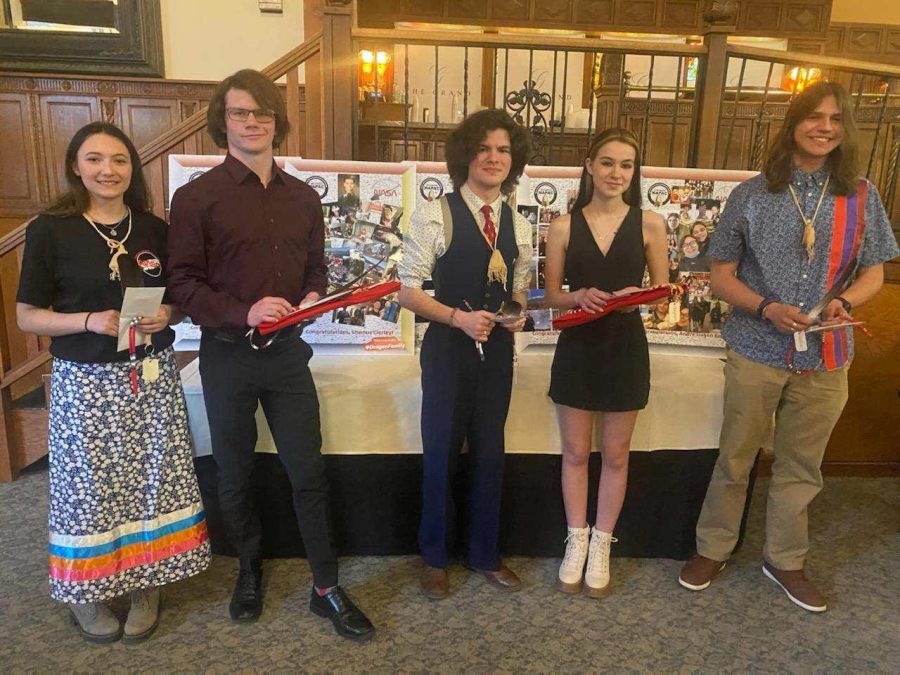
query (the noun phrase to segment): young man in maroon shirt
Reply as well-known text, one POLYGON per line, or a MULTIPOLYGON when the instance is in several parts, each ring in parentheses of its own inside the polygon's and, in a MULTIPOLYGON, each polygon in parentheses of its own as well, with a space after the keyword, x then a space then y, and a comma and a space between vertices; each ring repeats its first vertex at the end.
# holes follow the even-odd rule
POLYGON ((223 163, 176 191, 171 204, 169 246, 169 289, 181 308, 203 327, 199 361, 213 452, 217 464, 220 503, 227 532, 240 558, 240 571, 230 605, 231 619, 240 622, 256 621, 262 610, 260 523, 253 504, 251 479, 257 435, 255 412, 261 402, 280 457, 292 484, 295 513, 313 575, 310 611, 332 620, 338 634, 358 641, 372 636, 375 628, 338 585, 338 568, 328 517, 328 485, 320 452, 321 440, 317 394, 307 362, 313 353, 295 328, 281 330, 269 346, 257 349, 244 337, 249 328, 284 317, 294 305, 318 299, 326 290, 323 216, 319 198, 313 190, 275 165, 273 147, 281 142, 289 129, 284 102, 274 84, 255 70, 242 70, 225 79, 216 89, 207 112, 208 130, 216 144, 229 150, 223 163))

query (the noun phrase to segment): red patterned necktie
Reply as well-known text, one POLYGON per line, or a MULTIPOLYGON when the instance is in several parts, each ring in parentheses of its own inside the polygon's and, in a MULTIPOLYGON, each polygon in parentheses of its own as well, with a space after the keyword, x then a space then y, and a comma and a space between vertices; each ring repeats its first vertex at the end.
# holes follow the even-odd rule
POLYGON ((492 248, 495 246, 496 232, 495 226, 491 218, 492 211, 490 205, 485 205, 480 209, 484 216, 484 224, 483 231, 489 242, 492 248))

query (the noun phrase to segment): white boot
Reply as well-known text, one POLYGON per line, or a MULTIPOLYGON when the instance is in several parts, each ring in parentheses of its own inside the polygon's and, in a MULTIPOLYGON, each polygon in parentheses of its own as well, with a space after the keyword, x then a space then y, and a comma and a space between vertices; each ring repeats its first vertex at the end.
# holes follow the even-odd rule
POLYGON ((566 552, 559 568, 557 588, 567 593, 576 593, 581 590, 583 571, 588 552, 589 527, 575 528, 569 527, 566 542, 566 552))
POLYGON ((157 628, 159 620, 160 594, 159 588, 152 588, 133 591, 131 595, 131 606, 125 623, 122 641, 128 643, 136 643, 148 639, 157 628))
POLYGON ((618 541, 610 533, 602 532, 593 527, 590 543, 584 586, 584 591, 588 596, 598 598, 604 596, 608 590, 610 578, 610 553, 611 543, 618 541))

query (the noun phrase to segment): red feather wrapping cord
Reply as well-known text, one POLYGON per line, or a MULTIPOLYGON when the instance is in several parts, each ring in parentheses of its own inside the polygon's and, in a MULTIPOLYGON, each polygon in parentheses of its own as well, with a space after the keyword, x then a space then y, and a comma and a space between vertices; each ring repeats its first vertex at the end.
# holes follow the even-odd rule
POLYGON ((401 285, 399 281, 395 280, 363 287, 353 291, 338 294, 331 298, 326 297, 311 306, 296 309, 283 317, 279 321, 271 323, 262 323, 257 326, 258 334, 265 336, 285 328, 293 326, 339 308, 370 302, 399 291, 401 285))
POLYGON ((615 296, 607 300, 607 304, 602 310, 595 312, 590 312, 580 309, 568 312, 558 317, 552 321, 552 327, 558 330, 584 324, 602 318, 612 311, 625 307, 635 306, 645 304, 671 296, 678 298, 686 291, 686 284, 665 284, 615 296))

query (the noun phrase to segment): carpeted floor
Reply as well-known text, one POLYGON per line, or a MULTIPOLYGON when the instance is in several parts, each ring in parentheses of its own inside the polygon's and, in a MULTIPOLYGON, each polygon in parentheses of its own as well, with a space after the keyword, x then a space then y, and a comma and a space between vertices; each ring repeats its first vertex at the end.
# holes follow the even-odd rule
POLYGON ((377 639, 361 646, 338 639, 329 623, 307 612, 311 576, 304 560, 270 561, 266 568, 266 607, 260 622, 236 626, 227 619, 227 605, 234 576, 234 560, 218 557, 207 573, 163 590, 164 619, 153 639, 141 645, 87 645, 68 622, 65 610, 48 598, 46 585, 46 468, 39 468, 0 488, 0 672, 131 672, 442 671, 589 671, 740 672, 744 671, 815 672, 900 672, 900 537, 898 533, 900 479, 829 478, 810 515, 814 543, 807 569, 832 601, 827 613, 815 616, 796 607, 760 573, 765 480, 757 485, 746 542, 724 574, 707 591, 692 594, 677 585, 678 560, 613 559, 614 592, 602 601, 564 595, 552 589, 558 560, 520 558, 507 560, 528 584, 520 594, 502 594, 460 568, 452 569, 452 598, 439 603, 427 602, 417 590, 417 558, 343 558, 342 582, 378 626, 377 639))

